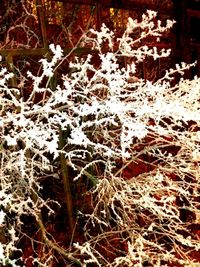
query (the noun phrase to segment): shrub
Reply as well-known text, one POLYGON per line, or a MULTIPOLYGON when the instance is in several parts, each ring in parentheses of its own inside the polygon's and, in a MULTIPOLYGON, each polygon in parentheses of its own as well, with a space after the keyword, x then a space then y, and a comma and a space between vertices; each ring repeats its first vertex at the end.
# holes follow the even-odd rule
MULTIPOLYGON (((19 240, 24 235, 28 235, 23 226, 23 216, 29 216, 33 222, 37 223, 43 239, 32 242, 41 242, 44 252, 42 256, 37 253, 33 260, 43 266, 55 266, 54 252, 61 254, 69 262, 83 266, 123 266, 175 266, 195 266, 195 251, 199 251, 200 245, 198 231, 193 231, 199 227, 199 161, 200 157, 199 138, 200 110, 199 112, 200 79, 196 77, 191 80, 181 79, 174 85, 172 81, 176 72, 181 74, 191 66, 183 63, 167 71, 163 77, 152 82, 136 76, 138 65, 148 57, 155 59, 169 56, 170 51, 145 45, 145 41, 152 37, 157 42, 164 32, 172 27, 173 21, 167 21, 166 26, 162 26, 160 21, 155 21, 156 13, 148 10, 140 22, 129 18, 126 29, 122 36, 118 37, 103 24, 100 32, 91 30, 82 37, 80 45, 91 48, 91 54, 81 57, 76 57, 69 64, 70 71, 60 77, 60 84, 55 88, 50 86, 54 74, 69 56, 64 56, 59 45, 49 45, 53 55, 51 60, 41 59, 42 72, 40 76, 35 76, 28 70, 26 79, 32 81, 32 91, 26 99, 18 88, 8 88, 8 82, 14 75, 2 67, 0 74, 0 95, 1 115, 0 122, 1 132, 0 136, 1 182, 0 192, 1 206, 0 260, 2 265, 19 266, 16 250, 20 251, 19 240), (93 185, 89 192, 91 196, 91 212, 83 214, 79 211, 79 216, 85 220, 84 227, 85 238, 80 242, 75 242, 65 249, 63 244, 58 244, 45 227, 43 220, 43 209, 50 215, 56 212, 52 207, 56 204, 59 208, 60 203, 51 199, 45 199, 42 193, 42 179, 48 180, 50 176, 58 178, 56 172, 59 165, 61 169, 66 197, 67 211, 73 227, 73 214, 67 169, 72 167, 74 174, 74 182, 83 177, 90 179, 93 185), (133 174, 137 165, 145 167, 137 177, 133 174), (132 176, 128 180, 125 174, 128 166, 132 168, 132 176), (141 35, 134 40, 134 30, 141 29, 141 35), (37 94, 41 96, 40 101, 34 101, 37 94), (121 64, 125 58, 129 63, 121 64)), ((21 262, 27 263, 22 251, 21 262)))

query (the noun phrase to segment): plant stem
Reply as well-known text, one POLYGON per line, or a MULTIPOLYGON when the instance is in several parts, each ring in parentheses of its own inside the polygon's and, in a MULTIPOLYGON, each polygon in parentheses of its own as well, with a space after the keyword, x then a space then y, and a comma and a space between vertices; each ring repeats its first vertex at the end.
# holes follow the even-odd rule
MULTIPOLYGON (((71 233, 73 233, 74 224, 73 207, 72 196, 71 192, 71 188, 69 178, 69 172, 65 157, 64 153, 60 152, 60 160, 61 172, 63 181, 65 196, 66 205, 67 209, 69 226, 71 233)), ((64 139, 63 135, 62 130, 60 130, 59 141, 59 148, 61 151, 64 146, 64 139)))
POLYGON ((36 218, 42 234, 43 240, 49 247, 58 252, 58 253, 71 261, 75 262, 78 266, 82 266, 81 265, 80 261, 73 257, 70 252, 64 251, 66 250, 58 245, 59 244, 54 243, 50 240, 49 239, 46 234, 46 230, 41 217, 41 214, 39 214, 37 218, 36 218))

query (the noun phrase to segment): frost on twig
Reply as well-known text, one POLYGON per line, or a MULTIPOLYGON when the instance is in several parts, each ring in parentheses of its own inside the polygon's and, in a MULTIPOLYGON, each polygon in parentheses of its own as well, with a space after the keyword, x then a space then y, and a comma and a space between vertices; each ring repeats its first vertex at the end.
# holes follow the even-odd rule
MULTIPOLYGON (((70 72, 63 74, 56 88, 51 88, 50 80, 54 75, 54 71, 65 61, 60 46, 49 45, 53 55, 52 60, 41 59, 42 72, 40 76, 35 76, 28 70, 26 78, 32 82, 32 91, 26 99, 21 95, 20 90, 6 86, 13 75, 4 68, 0 69, 0 165, 1 185, 0 192, 2 229, 9 228, 8 239, 0 247, 0 260, 3 265, 17 246, 17 240, 21 233, 22 226, 21 215, 32 215, 36 220, 44 206, 50 214, 54 212, 49 204, 52 200, 46 201, 42 195, 41 177, 53 177, 59 154, 65 155, 67 164, 71 166, 75 174, 74 181, 80 179, 83 175, 91 177, 90 170, 94 166, 95 186, 91 191, 93 212, 85 215, 85 243, 81 244, 75 243, 70 253, 84 264, 92 263, 103 266, 143 266, 147 263, 153 266, 160 266, 172 262, 188 265, 192 262, 190 251, 199 249, 200 244, 197 236, 190 233, 190 221, 184 220, 181 215, 185 209, 192 214, 194 223, 198 209, 199 183, 199 138, 200 116, 199 95, 200 80, 196 77, 192 80, 181 79, 175 86, 171 84, 171 77, 177 72, 182 72, 190 66, 183 64, 167 72, 164 77, 154 82, 135 77, 138 63, 151 56, 154 60, 170 55, 168 50, 160 50, 144 45, 140 46, 140 41, 150 36, 156 39, 172 26, 173 22, 168 21, 166 26, 161 26, 161 22, 154 23, 156 13, 149 10, 140 22, 129 18, 126 30, 121 37, 116 37, 104 24, 100 32, 93 30, 85 34, 82 44, 89 45, 98 58, 98 65, 93 63, 94 53, 80 58, 76 57, 69 64, 70 72), (147 164, 151 167, 134 178, 134 168, 139 164, 147 164), (124 171, 129 164, 133 164, 133 174, 130 180, 124 179, 124 171), (62 151, 58 147, 60 129, 66 134, 62 151), (141 36, 135 40, 131 34, 138 26, 141 30, 141 36), (130 64, 121 65, 120 60, 125 57, 130 58, 130 64), (106 243, 112 256, 104 257, 106 243), (35 102, 35 96, 39 92, 42 96, 41 101, 35 102), (6 224, 6 219, 12 214, 15 219, 6 224), (115 248, 114 240, 121 244, 115 248), (116 166, 117 162, 121 164, 121 168, 116 166)), ((42 264, 51 260, 47 257, 43 259, 36 259, 42 264)))

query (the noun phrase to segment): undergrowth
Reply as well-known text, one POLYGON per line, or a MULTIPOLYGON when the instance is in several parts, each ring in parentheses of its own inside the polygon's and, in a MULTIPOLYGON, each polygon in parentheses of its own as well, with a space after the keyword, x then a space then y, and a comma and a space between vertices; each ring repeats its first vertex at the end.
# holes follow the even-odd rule
POLYGON ((66 261, 67 266, 171 266, 199 266, 199 261, 192 256, 200 250, 199 232, 193 230, 200 225, 199 199, 200 123, 200 79, 196 77, 190 80, 182 78, 175 84, 173 79, 176 73, 183 74, 185 70, 193 66, 184 63, 166 71, 165 75, 155 81, 146 80, 137 76, 138 65, 149 57, 155 60, 171 55, 169 50, 148 47, 145 43, 149 38, 157 43, 163 33, 172 27, 173 22, 168 20, 164 27, 160 21, 156 21, 156 12, 148 11, 139 21, 129 18, 126 29, 122 36, 118 37, 103 24, 100 32, 93 30, 86 32, 80 41, 79 46, 91 48, 91 54, 81 57, 75 57, 69 64, 69 71, 61 75, 56 89, 50 86, 55 73, 72 54, 64 56, 59 45, 49 45, 53 55, 51 60, 44 58, 40 60, 42 71, 37 77, 28 71, 25 79, 32 83, 32 90, 28 97, 23 97, 22 91, 27 89, 9 88, 8 83, 15 76, 2 66, 0 73, 0 159, 1 163, 0 174, 1 179, 0 192, 1 207, 0 216, 0 265, 25 266, 27 260, 20 251, 20 238, 28 235, 32 242, 40 243, 43 253, 36 253, 32 260, 40 266, 56 266, 56 255, 61 255, 66 261), (57 173, 61 155, 67 167, 73 170, 73 180, 75 184, 79 179, 88 178, 92 185, 87 193, 91 195, 90 212, 78 211, 77 224, 84 218, 84 240, 78 242, 72 239, 69 247, 58 243, 55 236, 48 232, 42 215, 44 208, 48 216, 55 215, 60 206, 59 200, 45 199, 42 193, 44 182, 54 176, 56 182, 60 177, 57 173), (37 226, 42 239, 38 240, 24 231, 22 216, 28 216, 37 226), (144 171, 134 177, 134 169, 138 166, 143 166, 144 171), (125 172, 127 167, 132 168, 133 175, 127 179, 125 172), (140 36, 135 39, 134 32, 140 28, 140 36), (41 96, 39 101, 34 101, 37 94, 41 96), (63 142, 59 145, 61 137, 63 142))

